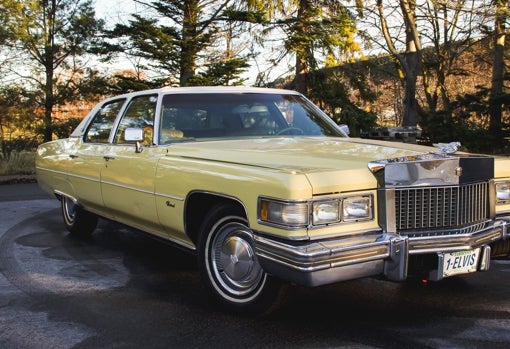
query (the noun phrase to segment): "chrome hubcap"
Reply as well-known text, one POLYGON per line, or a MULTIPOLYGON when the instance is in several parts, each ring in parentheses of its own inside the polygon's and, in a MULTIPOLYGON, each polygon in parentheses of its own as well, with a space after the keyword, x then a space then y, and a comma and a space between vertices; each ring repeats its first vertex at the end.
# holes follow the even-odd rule
POLYGON ((242 281, 248 277, 253 269, 254 263, 254 256, 250 245, 242 239, 234 236, 227 239, 221 248, 220 257, 220 262, 223 267, 223 270, 226 276, 234 280, 242 281))
POLYGON ((74 221, 76 213, 76 206, 72 200, 65 198, 63 198, 65 207, 65 211, 67 218, 68 221, 72 223, 74 221))
POLYGON ((230 223, 223 227, 213 240, 212 244, 212 249, 213 253, 212 258, 212 270, 221 286, 229 293, 236 296, 243 296, 248 294, 254 290, 259 286, 264 275, 263 271, 257 260, 252 246, 249 241, 250 235, 245 226, 238 223, 230 223))

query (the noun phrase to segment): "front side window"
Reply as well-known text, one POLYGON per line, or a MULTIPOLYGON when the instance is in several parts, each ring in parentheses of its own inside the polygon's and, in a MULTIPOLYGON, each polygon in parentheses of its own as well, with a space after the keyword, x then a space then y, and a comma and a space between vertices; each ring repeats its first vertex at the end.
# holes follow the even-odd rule
POLYGON ((157 101, 157 95, 141 95, 133 98, 129 103, 116 131, 115 139, 115 143, 120 144, 125 144, 126 142, 124 135, 127 128, 139 128, 144 130, 144 138, 143 145, 152 145, 153 141, 153 135, 154 119, 157 101))
POLYGON ((109 136, 116 118, 126 99, 120 99, 118 100, 112 101, 104 104, 95 115, 84 136, 84 141, 91 143, 108 143, 109 136))

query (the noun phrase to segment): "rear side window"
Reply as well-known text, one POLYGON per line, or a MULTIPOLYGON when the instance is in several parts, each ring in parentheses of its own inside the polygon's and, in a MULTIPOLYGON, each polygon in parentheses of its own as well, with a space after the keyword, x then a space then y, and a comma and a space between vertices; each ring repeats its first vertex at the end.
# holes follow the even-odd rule
POLYGON ((85 134, 84 139, 85 142, 96 143, 108 143, 109 136, 116 118, 126 99, 120 99, 113 101, 104 104, 94 117, 85 134))

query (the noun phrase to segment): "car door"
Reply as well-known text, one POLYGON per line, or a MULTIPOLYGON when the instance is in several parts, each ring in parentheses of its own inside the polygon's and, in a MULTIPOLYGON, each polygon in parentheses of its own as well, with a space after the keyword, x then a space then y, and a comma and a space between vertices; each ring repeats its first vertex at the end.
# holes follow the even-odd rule
POLYGON ((105 164, 101 171, 101 181, 102 195, 106 211, 111 218, 153 233, 160 235, 160 226, 156 210, 154 190, 154 178, 158 159, 165 154, 165 150, 153 145, 153 132, 157 98, 155 94, 137 95, 129 101, 117 127, 112 143, 104 155, 105 164), (126 130, 133 129, 144 129, 144 139, 139 145, 128 142, 125 138, 126 130))
POLYGON ((125 102, 125 98, 108 101, 98 108, 82 139, 74 144, 69 151, 69 156, 72 162, 68 170, 68 179, 73 189, 75 196, 83 206, 89 209, 102 211, 103 201, 101 193, 100 177, 102 169, 105 165, 104 153, 109 147, 109 138, 116 118, 125 102))

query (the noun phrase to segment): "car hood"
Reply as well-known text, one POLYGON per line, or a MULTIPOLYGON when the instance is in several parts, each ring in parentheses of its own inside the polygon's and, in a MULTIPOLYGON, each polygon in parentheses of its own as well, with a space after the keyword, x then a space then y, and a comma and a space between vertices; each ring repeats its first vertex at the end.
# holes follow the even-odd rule
POLYGON ((431 152, 434 148, 402 143, 380 141, 350 138, 320 138, 298 137, 284 137, 280 138, 267 138, 174 144, 168 154, 205 161, 223 162, 248 166, 253 166, 307 176, 315 194, 337 192, 337 186, 341 177, 342 191, 373 188, 377 187, 377 182, 375 177, 370 171, 367 164, 371 161, 417 155, 431 152))

